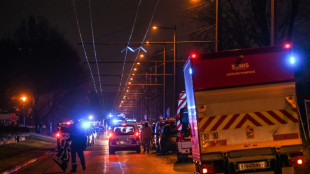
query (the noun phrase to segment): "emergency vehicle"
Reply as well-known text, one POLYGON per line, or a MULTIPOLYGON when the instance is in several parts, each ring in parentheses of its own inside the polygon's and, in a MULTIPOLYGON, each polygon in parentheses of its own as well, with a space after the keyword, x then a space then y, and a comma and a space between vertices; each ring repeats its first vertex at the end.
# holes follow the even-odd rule
POLYGON ((178 161, 187 160, 189 155, 191 154, 191 133, 190 126, 188 118, 187 105, 186 98, 186 94, 187 93, 183 92, 179 94, 178 104, 176 120, 177 124, 177 136, 176 140, 177 148, 177 157, 178 161))
POLYGON ((72 126, 73 122, 71 121, 66 121, 68 122, 59 123, 58 126, 56 134, 57 142, 57 147, 59 151, 60 149, 60 143, 62 139, 68 139, 70 137, 70 133, 72 126))
POLYGON ((278 46, 226 51, 213 53, 197 54, 189 57, 183 69, 184 73, 189 119, 192 129, 192 153, 196 168, 195 173, 249 173, 254 172, 283 173, 296 173, 304 164, 303 149, 302 145, 304 136, 302 124, 303 120, 299 115, 296 99, 294 68, 298 62, 292 55, 291 44, 287 44, 278 46))

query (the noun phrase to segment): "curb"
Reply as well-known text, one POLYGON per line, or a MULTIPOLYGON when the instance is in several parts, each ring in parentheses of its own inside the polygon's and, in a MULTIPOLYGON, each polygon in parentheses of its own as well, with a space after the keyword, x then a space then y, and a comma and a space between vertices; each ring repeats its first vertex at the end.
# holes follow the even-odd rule
POLYGON ((27 161, 22 163, 7 170, 2 173, 3 174, 10 174, 16 172, 21 169, 33 163, 46 157, 53 154, 53 153, 57 151, 58 150, 54 149, 41 156, 27 161))

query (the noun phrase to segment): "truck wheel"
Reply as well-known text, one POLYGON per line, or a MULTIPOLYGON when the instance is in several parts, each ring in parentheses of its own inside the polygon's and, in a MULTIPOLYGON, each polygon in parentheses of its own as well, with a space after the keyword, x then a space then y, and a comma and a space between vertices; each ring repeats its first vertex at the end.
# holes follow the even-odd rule
POLYGON ((177 161, 179 162, 183 161, 182 154, 178 152, 177 153, 177 161))
POLYGON ((188 159, 188 155, 186 154, 184 154, 177 152, 177 156, 178 162, 186 162, 188 159))

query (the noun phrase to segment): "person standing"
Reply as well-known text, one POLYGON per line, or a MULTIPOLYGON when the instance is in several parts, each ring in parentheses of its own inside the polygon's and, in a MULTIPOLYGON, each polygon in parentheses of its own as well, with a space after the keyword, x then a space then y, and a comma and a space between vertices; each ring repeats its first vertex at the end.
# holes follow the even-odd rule
POLYGON ((83 170, 86 170, 85 160, 83 151, 86 149, 86 140, 87 140, 85 132, 82 127, 77 121, 76 123, 74 123, 71 131, 70 136, 67 140, 67 141, 71 141, 71 154, 72 164, 72 168, 71 172, 76 172, 77 165, 76 160, 76 154, 78 154, 83 170))
POLYGON ((151 127, 149 126, 147 122, 145 122, 143 126, 141 132, 141 136, 144 150, 143 154, 144 153, 147 151, 147 153, 149 153, 151 138, 152 140, 153 131, 151 127))

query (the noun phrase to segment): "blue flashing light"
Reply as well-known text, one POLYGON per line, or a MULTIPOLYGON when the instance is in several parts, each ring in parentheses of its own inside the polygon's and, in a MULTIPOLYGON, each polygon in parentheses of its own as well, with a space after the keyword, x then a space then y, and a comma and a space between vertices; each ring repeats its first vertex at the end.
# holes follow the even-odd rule
POLYGON ((298 56, 294 54, 290 54, 286 59, 286 62, 287 66, 291 67, 295 67, 294 68, 298 66, 299 64, 299 60, 298 56))
POLYGON ((289 63, 293 65, 296 64, 296 58, 294 56, 290 56, 289 59, 289 63))
POLYGON ((189 74, 192 74, 193 72, 192 68, 189 68, 189 74))
POLYGON ((82 127, 85 128, 89 128, 90 127, 90 123, 88 122, 84 122, 83 124, 82 122, 82 127))
POLYGON ((111 121, 115 124, 122 122, 122 120, 114 119, 111 121))

